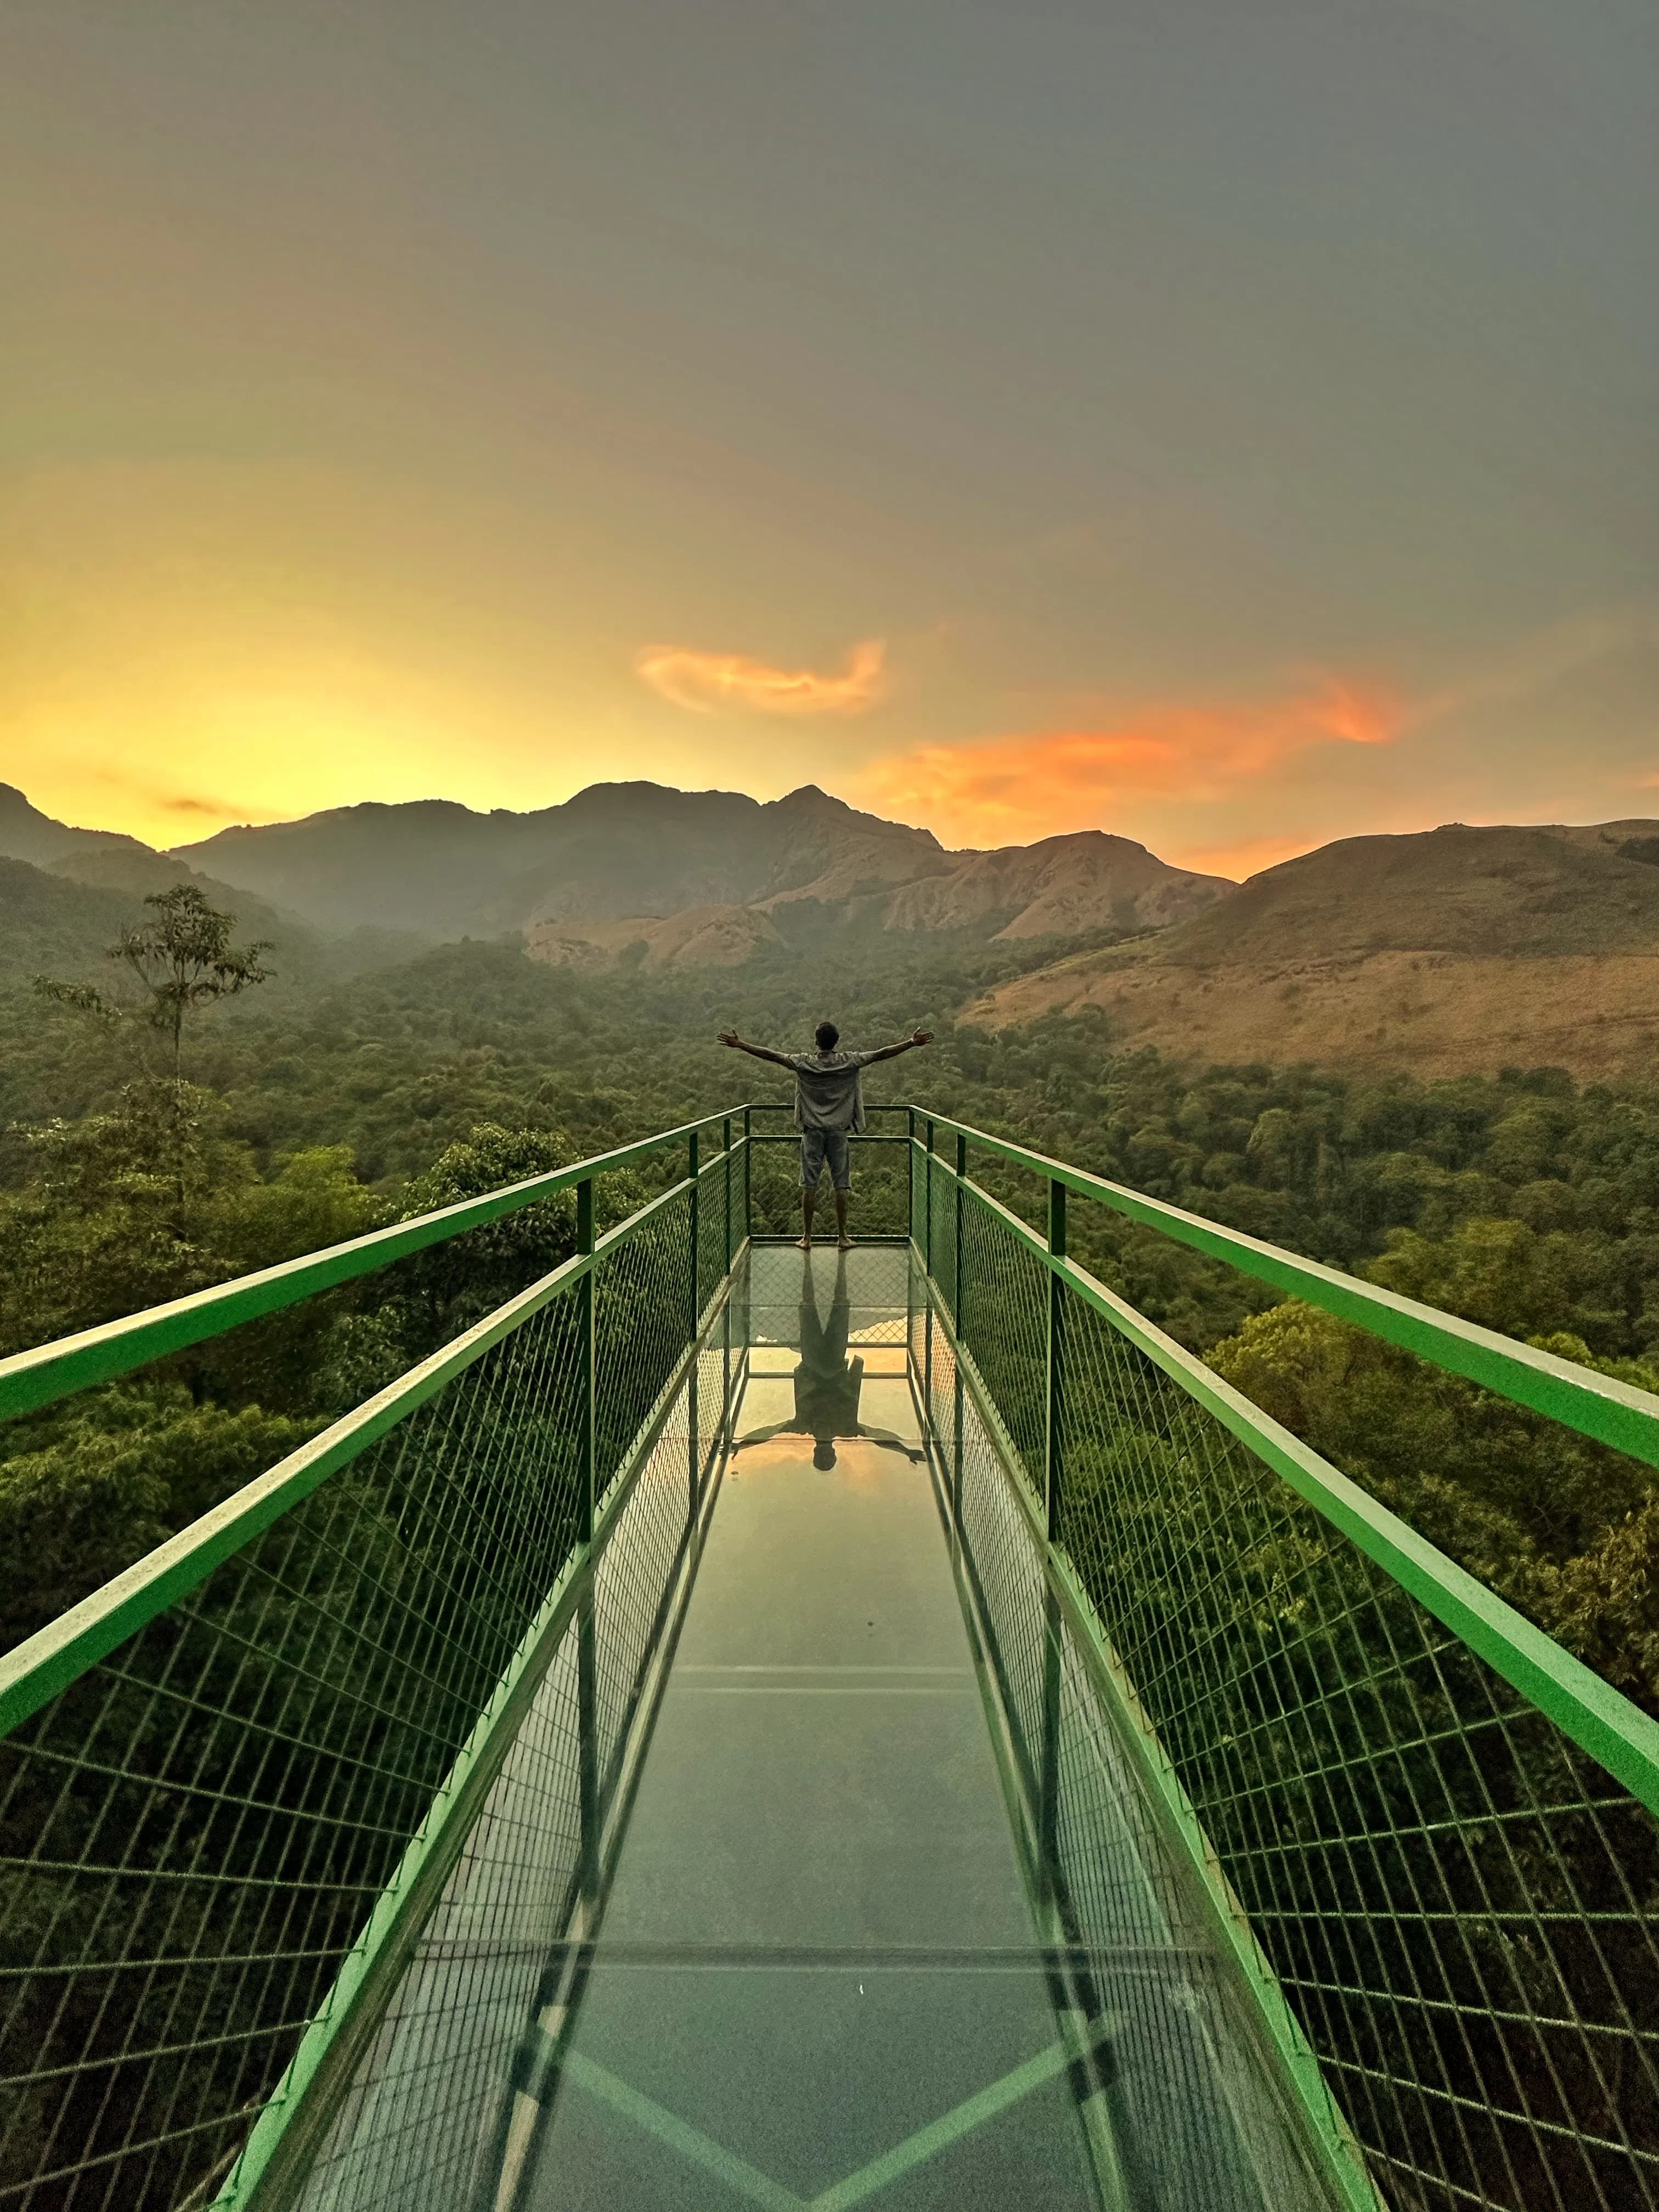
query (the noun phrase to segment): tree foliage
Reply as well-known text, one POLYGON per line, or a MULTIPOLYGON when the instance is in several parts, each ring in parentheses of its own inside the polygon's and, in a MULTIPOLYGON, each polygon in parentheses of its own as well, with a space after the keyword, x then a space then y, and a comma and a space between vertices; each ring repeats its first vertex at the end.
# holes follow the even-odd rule
MULTIPOLYGON (((144 900, 154 917, 140 925, 124 929, 106 957, 120 963, 139 988, 141 1018, 167 1039, 173 1077, 180 1076, 184 1027, 187 1018, 210 1004, 233 997, 266 980, 270 973, 258 957, 272 946, 264 940, 240 948, 229 941, 236 918, 213 907, 198 884, 182 883, 144 900)), ((42 995, 112 1024, 123 1018, 122 1006, 89 985, 38 978, 35 988, 42 995)))

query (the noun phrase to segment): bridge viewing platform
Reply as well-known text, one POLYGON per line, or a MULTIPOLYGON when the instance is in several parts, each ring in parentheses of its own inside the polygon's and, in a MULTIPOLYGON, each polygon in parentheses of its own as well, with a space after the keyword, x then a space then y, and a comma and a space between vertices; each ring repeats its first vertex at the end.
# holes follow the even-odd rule
POLYGON ((1301 1298, 1597 1445, 1659 1466, 1659 1399, 919 1108, 874 1109, 860 1150, 860 1243, 805 1255, 787 1238, 784 1111, 750 1105, 0 1363, 0 1417, 20 1417, 376 1280, 574 1193, 571 1255, 1 1659, 0 2203, 46 2212, 529 2212, 1072 2207, 1099 2212, 1659 2211, 1659 1725, 1068 1256, 1068 1217, 1086 1203, 1301 1298), (656 1173, 658 1192, 605 1229, 608 1177, 656 1173))

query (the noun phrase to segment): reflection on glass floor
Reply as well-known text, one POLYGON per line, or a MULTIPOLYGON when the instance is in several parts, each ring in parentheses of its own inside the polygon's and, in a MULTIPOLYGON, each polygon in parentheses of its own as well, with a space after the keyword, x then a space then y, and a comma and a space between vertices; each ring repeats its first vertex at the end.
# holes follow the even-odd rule
POLYGON ((720 1326, 599 1567, 593 1599, 560 1656, 309 2181, 306 2205, 557 2212, 605 2204, 649 2212, 724 2212, 724 2207, 1065 2208, 1259 2212, 1323 2203, 1209 1929, 1183 1890, 1047 1587, 1039 1551, 999 1462, 962 1403, 907 1251, 754 1249, 720 1326), (912 1378, 929 1336, 939 1453, 925 1451, 912 1378), (733 1419, 709 1457, 701 1428, 731 1376, 733 1419), (688 1519, 687 1451, 709 1474, 688 1519))

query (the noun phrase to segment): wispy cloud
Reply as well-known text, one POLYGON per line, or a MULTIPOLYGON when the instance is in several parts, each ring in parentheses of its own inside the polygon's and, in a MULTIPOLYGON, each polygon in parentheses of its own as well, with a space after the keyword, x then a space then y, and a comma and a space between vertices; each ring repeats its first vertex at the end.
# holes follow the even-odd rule
POLYGON ((784 670, 742 655, 708 653, 682 647, 654 646, 641 650, 635 665, 641 678, 663 697, 690 712, 706 714, 733 709, 767 715, 790 716, 860 714, 875 704, 884 693, 884 645, 872 639, 854 645, 841 675, 824 675, 811 670, 784 670))
POLYGON ((1330 744, 1370 745, 1389 743, 1406 724, 1403 710, 1392 696, 1374 685, 1327 676, 1292 694, 1267 702, 1198 702, 1157 707, 1122 723, 1096 730, 1035 733, 972 744, 928 746, 868 764, 860 778, 865 795, 890 811, 926 822, 942 836, 978 844, 1019 842, 1062 829, 1111 825, 1114 811, 1127 801, 1160 799, 1202 803, 1226 798, 1300 752, 1330 744))
POLYGON ((221 820, 240 820, 241 813, 232 803, 188 795, 157 795, 153 802, 167 812, 221 820))

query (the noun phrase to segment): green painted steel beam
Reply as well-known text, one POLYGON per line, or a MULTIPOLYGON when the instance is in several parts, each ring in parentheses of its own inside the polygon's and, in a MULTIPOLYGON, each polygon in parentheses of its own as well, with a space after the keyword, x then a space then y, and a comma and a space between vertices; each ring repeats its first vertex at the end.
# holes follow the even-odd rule
POLYGON ((567 1291, 689 1187, 683 1181, 597 1240, 593 1252, 573 1257, 197 1520, 0 1659, 0 1739, 10 1733, 75 1680, 184 1595, 551 1300, 567 1291))
POLYGON ((1655 1814, 1659 1816, 1659 1723, 1415 1531, 1075 1262, 1051 1254, 1044 1239, 969 1180, 964 1187, 1081 1301, 1098 1312, 1432 1614, 1655 1814))
POLYGON ((592 1177, 623 1169, 723 1119, 717 1114, 618 1149, 255 1273, 0 1360, 0 1420, 19 1416, 202 1342, 568 1190, 592 1177))
POLYGON ((1060 1161, 939 1115, 934 1122, 987 1152, 1103 1204, 1125 1217, 1268 1283, 1422 1358, 1651 1465, 1659 1466, 1659 1397, 1374 1285, 1293 1254, 1060 1161))

